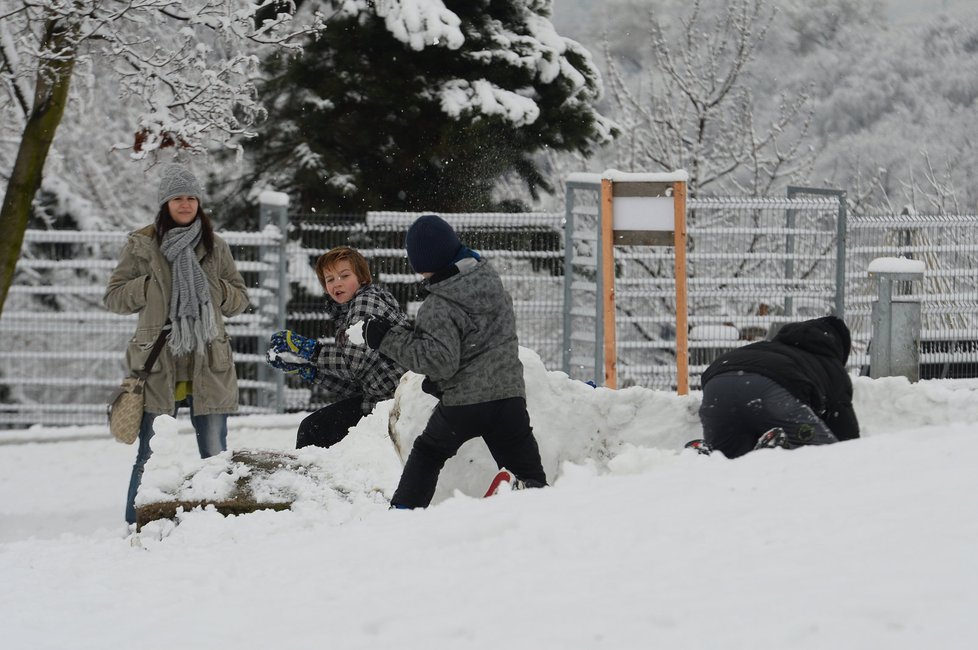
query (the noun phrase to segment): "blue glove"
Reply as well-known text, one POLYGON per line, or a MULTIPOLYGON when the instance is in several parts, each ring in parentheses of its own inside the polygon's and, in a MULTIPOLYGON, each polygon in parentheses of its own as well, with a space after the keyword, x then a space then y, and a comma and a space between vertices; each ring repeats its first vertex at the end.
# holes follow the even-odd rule
POLYGON ((383 339, 391 328, 392 324, 384 319, 380 318, 372 317, 364 320, 363 333, 365 341, 370 348, 375 350, 379 349, 383 339))
POLYGON ((307 382, 311 383, 315 380, 317 373, 317 367, 310 365, 288 364, 293 368, 288 368, 284 369, 285 373, 297 375, 307 382))
POLYGON ((289 330, 281 330, 273 334, 270 339, 271 345, 271 350, 280 353, 288 353, 296 354, 310 361, 314 358, 319 347, 318 342, 314 339, 307 338, 297 334, 289 330))

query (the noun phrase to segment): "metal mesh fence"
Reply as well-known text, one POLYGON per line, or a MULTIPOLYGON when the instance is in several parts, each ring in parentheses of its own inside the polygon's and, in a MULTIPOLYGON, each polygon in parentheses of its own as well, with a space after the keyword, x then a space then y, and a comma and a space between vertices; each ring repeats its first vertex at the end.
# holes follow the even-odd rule
POLYGON ((883 257, 903 257, 924 261, 926 269, 922 286, 900 283, 900 300, 920 301, 921 305, 920 379, 978 377, 978 215, 957 215, 871 214, 850 218, 848 227, 846 280, 847 284, 847 321, 853 332, 854 356, 850 365, 863 370, 868 366, 871 331, 871 307, 877 295, 876 283, 867 275, 867 268, 873 259, 883 257))
MULTIPOLYGON (((688 242, 687 265, 690 387, 698 388, 700 374, 721 352, 765 337, 775 323, 827 314, 842 300, 841 288, 836 285, 838 200, 822 198, 800 199, 693 199, 688 202, 687 223, 688 242)), ((638 385, 671 390, 676 388, 676 309, 675 252, 671 247, 630 246, 616 249, 616 283, 619 387, 638 385)))
MULTIPOLYGON (((127 237, 121 232, 28 231, 16 274, 0 322, 0 426, 19 427, 37 424, 69 425, 105 422, 106 400, 127 372, 124 361, 125 346, 135 330, 136 316, 120 316, 104 310, 101 298, 127 237)), ((269 327, 259 309, 227 320, 227 329, 232 339, 241 396, 241 411, 245 413, 271 410, 259 402, 266 386, 257 379, 269 327)), ((252 303, 259 306, 276 291, 261 276, 277 266, 276 249, 279 239, 273 234, 221 233, 230 246, 247 285, 252 303)))
MULTIPOLYGON (((922 302, 921 378, 977 377, 978 369, 978 216, 869 215, 846 218, 837 199, 818 197, 788 199, 691 199, 688 204, 688 255, 690 387, 697 388, 700 373, 722 351, 762 338, 777 323, 842 312, 853 333, 852 371, 868 371, 872 305, 878 289, 867 271, 873 258, 903 256, 925 261, 923 286, 903 287, 899 299, 922 302)), ((104 422, 105 400, 124 375, 124 349, 137 317, 109 314, 100 300, 125 240, 124 233, 30 231, 0 323, 0 427, 104 422)), ((270 372, 262 360, 269 334, 282 325, 328 342, 334 333, 312 265, 320 254, 337 245, 352 245, 367 257, 376 281, 392 292, 411 317, 422 299, 420 277, 410 270, 404 252, 404 234, 417 213, 375 213, 364 215, 292 215, 284 238, 275 227, 256 233, 225 233, 256 308, 229 320, 244 413, 317 408, 332 398, 298 383, 279 394, 280 373, 270 372), (288 260, 287 287, 280 287, 288 260)), ((596 271, 602 263, 598 238, 599 186, 585 182, 569 182, 565 214, 444 214, 465 243, 494 263, 514 301, 520 344, 538 352, 546 366, 584 380, 600 378, 602 330, 596 271)), ((662 247, 619 247, 615 251, 619 385, 675 389, 676 364, 674 250, 662 247)))
MULTIPOLYGON (((836 313, 843 316, 852 330, 853 346, 848 369, 868 375, 872 304, 877 298, 877 281, 868 275, 869 262, 880 257, 903 257, 925 261, 924 286, 904 286, 898 299, 922 302, 920 378, 978 377, 978 216, 877 215, 846 217, 843 193, 799 188, 794 199, 723 198, 691 199, 687 204, 689 361, 690 386, 697 389, 702 371, 722 352, 764 338, 780 323, 836 313)), ((618 386, 638 385, 674 391, 676 385, 676 314, 675 251, 670 247, 615 246, 615 290, 618 386)), ((568 283, 566 321, 568 326, 566 369, 572 377, 601 380, 602 338, 597 271, 601 266, 599 232, 600 187, 593 183, 568 184, 568 283)))

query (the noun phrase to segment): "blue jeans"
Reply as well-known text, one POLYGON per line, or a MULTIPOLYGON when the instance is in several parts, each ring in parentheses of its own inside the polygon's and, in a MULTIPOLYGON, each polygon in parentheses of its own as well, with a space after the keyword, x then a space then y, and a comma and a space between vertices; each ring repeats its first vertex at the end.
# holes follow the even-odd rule
MULTIPOLYGON (((199 451, 201 458, 207 458, 227 450, 227 414, 194 415, 192 395, 187 395, 186 402, 191 412, 191 421, 195 431, 199 451)), ((125 515, 126 522, 131 524, 136 522, 135 499, 143 474, 145 465, 153 453, 149 442, 154 434, 153 422, 160 414, 144 412, 140 426, 138 450, 129 485, 125 515)), ((172 414, 175 417, 179 406, 175 405, 172 414)))

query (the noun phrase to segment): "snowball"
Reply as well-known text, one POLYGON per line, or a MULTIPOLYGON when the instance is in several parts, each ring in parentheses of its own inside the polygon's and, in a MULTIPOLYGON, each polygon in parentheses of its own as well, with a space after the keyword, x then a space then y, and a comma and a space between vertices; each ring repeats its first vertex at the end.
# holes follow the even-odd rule
POLYGON ((293 364, 309 364, 309 360, 299 355, 289 352, 281 352, 271 349, 266 352, 266 357, 269 362, 273 362, 277 360, 293 364))
POLYGON ((365 342, 363 331, 364 327, 364 321, 358 321, 346 329, 346 334, 350 342, 356 345, 363 345, 365 342))

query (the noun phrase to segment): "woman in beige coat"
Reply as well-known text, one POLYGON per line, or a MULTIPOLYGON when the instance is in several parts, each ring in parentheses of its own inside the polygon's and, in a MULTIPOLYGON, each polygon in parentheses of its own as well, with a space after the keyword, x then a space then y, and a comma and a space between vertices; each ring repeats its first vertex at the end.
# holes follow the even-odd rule
POLYGON ((171 333, 147 380, 137 456, 132 470, 126 508, 126 521, 136 523, 135 498, 147 460, 153 454, 150 445, 155 417, 161 414, 175 414, 180 404, 188 406, 202 459, 226 450, 227 415, 238 410, 238 387, 229 339, 223 319, 241 313, 249 304, 246 290, 226 242, 214 233, 212 224, 200 205, 201 187, 192 172, 180 164, 169 164, 163 170, 158 197, 160 208, 154 223, 130 234, 118 264, 111 276, 103 301, 108 310, 121 314, 139 313, 135 334, 129 343, 126 358, 130 371, 142 369, 161 330, 169 323, 171 333))

